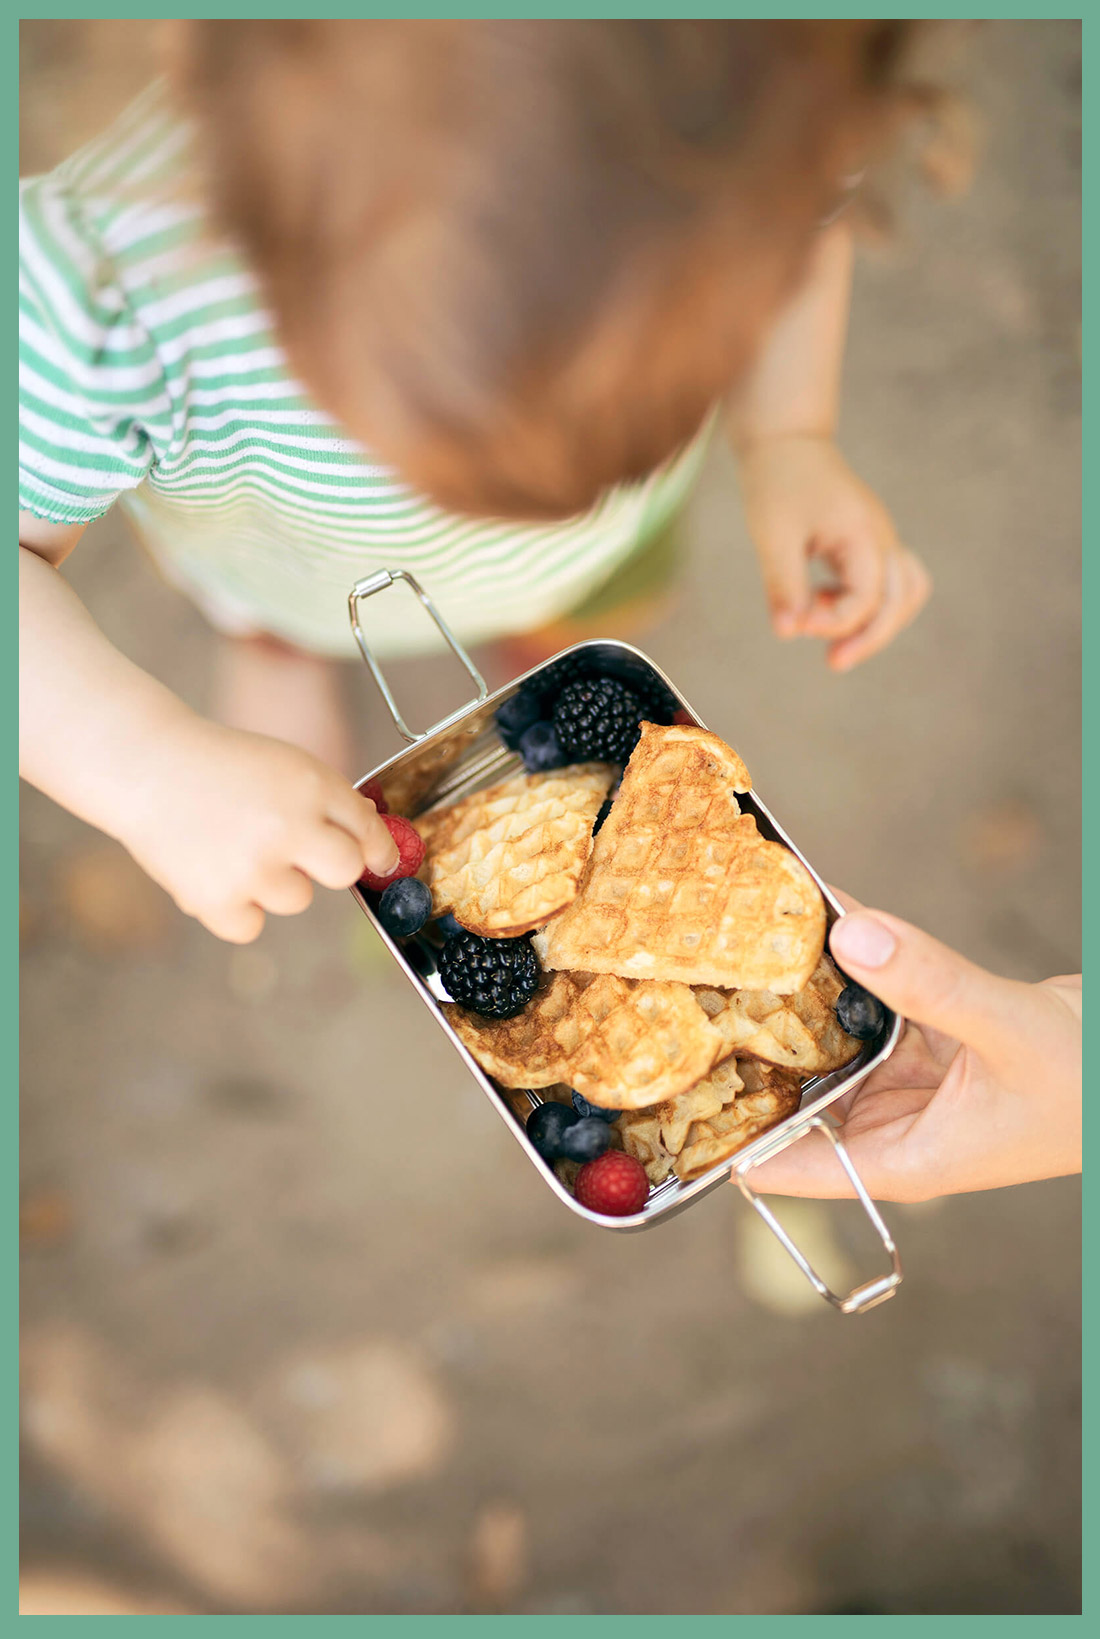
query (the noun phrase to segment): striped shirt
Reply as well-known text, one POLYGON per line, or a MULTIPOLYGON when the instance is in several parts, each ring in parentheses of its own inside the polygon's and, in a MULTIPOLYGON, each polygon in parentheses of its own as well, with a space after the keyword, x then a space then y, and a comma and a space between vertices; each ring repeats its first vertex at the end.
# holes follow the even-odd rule
MULTIPOLYGON (((320 408, 292 374, 252 275, 234 252, 211 236, 200 205, 180 185, 188 170, 189 134, 158 81, 102 136, 48 175, 20 184, 20 508, 55 523, 88 523, 120 500, 162 571, 228 629, 267 631, 308 649, 336 656, 354 653, 345 603, 352 583, 378 568, 405 568, 419 578, 466 643, 531 629, 559 617, 599 587, 680 505, 702 460, 705 436, 646 481, 612 489, 582 518, 540 526, 450 516, 404 483, 320 408)), ((382 600, 369 634, 381 654, 411 653, 434 646, 434 632, 414 599, 394 592, 382 600)))

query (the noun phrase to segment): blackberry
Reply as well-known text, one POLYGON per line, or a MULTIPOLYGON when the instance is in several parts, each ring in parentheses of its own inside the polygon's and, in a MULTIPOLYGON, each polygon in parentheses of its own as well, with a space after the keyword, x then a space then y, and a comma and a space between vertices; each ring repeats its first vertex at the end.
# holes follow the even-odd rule
POLYGON ((882 1003, 860 985, 850 981, 835 1002, 835 1012, 842 1029, 848 1034, 860 1040, 870 1040, 879 1034, 885 1023, 885 1010, 882 1003))
POLYGON ((462 930, 447 939, 439 956, 439 974, 452 1000, 486 1017, 504 1019, 517 1015, 531 1000, 537 988, 541 971, 537 956, 526 937, 511 939, 491 939, 462 930))
POLYGON ((587 648, 567 655, 543 668, 538 675, 523 685, 513 700, 523 697, 524 707, 510 705, 517 714, 524 710, 534 711, 536 717, 548 718, 560 693, 571 684, 582 679, 613 678, 625 684, 638 698, 643 719, 666 726, 672 722, 678 706, 676 699, 641 657, 612 650, 587 648))
POLYGON ((625 764, 636 744, 640 734, 641 706, 636 694, 616 679, 604 678, 580 679, 564 688, 555 704, 553 721, 562 750, 576 761, 606 760, 625 764))

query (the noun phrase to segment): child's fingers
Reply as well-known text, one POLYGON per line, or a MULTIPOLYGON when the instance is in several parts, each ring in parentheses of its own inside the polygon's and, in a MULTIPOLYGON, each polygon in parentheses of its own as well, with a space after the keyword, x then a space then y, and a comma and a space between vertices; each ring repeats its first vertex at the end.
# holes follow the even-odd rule
POLYGON ((803 635, 835 640, 849 637, 857 633, 867 624, 881 604, 885 592, 887 567, 884 554, 878 542, 869 536, 854 536, 821 555, 836 572, 840 585, 817 592, 803 625, 803 635))
POLYGON ((206 912, 198 913, 198 920, 215 936, 231 943, 244 944, 253 942, 263 929, 265 918, 263 909, 255 903, 240 903, 221 906, 206 912))
POLYGON ((773 519, 767 527, 759 532, 758 554, 773 625, 779 637, 791 637, 800 631, 811 601, 811 590, 804 535, 800 528, 773 519))
POLYGON ((313 884, 302 870, 289 866, 281 868, 274 868, 266 872, 258 890, 257 899, 262 909, 273 914, 287 916, 301 914, 313 901, 313 884))
MULTIPOLYGON (((313 827, 296 849, 294 863, 303 872, 324 887, 338 889, 351 887, 363 874, 365 850, 361 843, 340 826, 330 823, 324 823, 313 827)), ((393 843, 389 833, 376 821, 388 842, 393 843)))
POLYGON ((828 663, 835 670, 846 671, 886 647, 901 630, 914 619, 927 600, 931 589, 930 577, 918 559, 904 548, 898 548, 887 556, 885 588, 879 608, 861 630, 829 647, 828 663))
MULTIPOLYGON (((362 859, 370 870, 379 875, 387 875, 396 868, 399 862, 399 851, 390 832, 379 817, 372 801, 363 797, 350 786, 333 794, 326 806, 329 821, 352 836, 360 846, 362 859)), ((362 866, 357 874, 362 874, 362 866)))

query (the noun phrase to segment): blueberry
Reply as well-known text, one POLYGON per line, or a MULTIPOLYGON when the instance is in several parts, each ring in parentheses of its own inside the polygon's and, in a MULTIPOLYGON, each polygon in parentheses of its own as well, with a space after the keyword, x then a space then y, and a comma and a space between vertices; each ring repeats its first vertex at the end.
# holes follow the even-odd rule
POLYGON ((518 746, 526 771, 533 773, 547 771, 564 765, 568 760, 559 743, 556 731, 551 723, 540 720, 524 731, 519 738, 518 746))
POLYGON ((601 1119, 589 1117, 577 1121, 563 1132, 559 1141, 559 1156, 563 1158, 583 1163, 595 1159, 610 1147, 611 1137, 607 1123, 601 1119))
POLYGON ((884 1027, 886 1015, 883 1005, 879 1000, 861 986, 853 982, 849 982, 838 998, 835 1007, 836 1015, 842 1029, 848 1034, 860 1040, 869 1040, 877 1036, 884 1027))
POLYGON ((447 913, 436 920, 435 926, 437 931, 444 940, 448 939, 463 931, 462 927, 451 913, 447 913))
POLYGON ((539 720, 541 713, 541 696, 539 692, 520 687, 517 693, 504 702, 495 714, 495 721, 502 740, 507 748, 513 751, 518 750, 521 735, 539 720))
POLYGON ((568 1129, 578 1124, 578 1117, 575 1111, 565 1105, 552 1101, 546 1101, 531 1112, 526 1123, 526 1133, 539 1155, 550 1162, 559 1157, 563 1137, 568 1129))
POLYGON ((405 877, 389 884, 382 892, 378 906, 378 915, 385 929, 395 938, 407 937, 419 931, 428 920, 431 910, 431 893, 426 885, 414 877, 405 877))
POLYGON ((580 1118, 597 1118, 605 1122, 610 1123, 617 1119, 621 1111, 608 1109, 589 1103, 579 1092, 572 1091, 572 1105, 580 1118))

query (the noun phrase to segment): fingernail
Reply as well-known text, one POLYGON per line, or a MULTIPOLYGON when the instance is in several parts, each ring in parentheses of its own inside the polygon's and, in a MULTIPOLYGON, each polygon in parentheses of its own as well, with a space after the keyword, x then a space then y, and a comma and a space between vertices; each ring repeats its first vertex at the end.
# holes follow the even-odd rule
POLYGON ((874 969, 884 966, 897 950, 897 939, 890 929, 866 913, 851 913, 839 919, 834 925, 830 939, 831 950, 843 965, 874 969))

